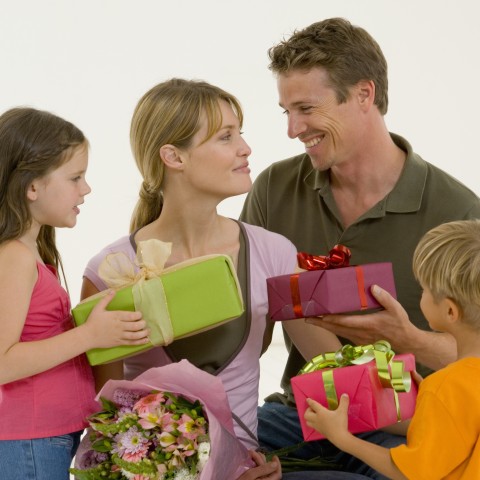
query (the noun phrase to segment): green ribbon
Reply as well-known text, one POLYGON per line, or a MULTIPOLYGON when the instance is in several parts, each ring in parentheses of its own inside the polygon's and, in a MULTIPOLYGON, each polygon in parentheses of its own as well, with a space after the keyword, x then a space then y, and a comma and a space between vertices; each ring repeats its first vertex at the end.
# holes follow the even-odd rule
POLYGON ((299 371, 299 375, 320 370, 329 369, 322 372, 322 376, 327 400, 328 408, 331 410, 338 408, 338 398, 334 382, 333 369, 340 367, 365 364, 375 359, 378 377, 383 388, 393 388, 394 398, 398 421, 402 421, 398 393, 401 392, 409 392, 411 387, 411 377, 410 373, 405 371, 403 361, 399 360, 393 360, 395 354, 388 341, 381 340, 373 344, 359 346, 345 345, 340 349, 335 352, 331 352, 323 353, 315 357, 310 361, 299 371))

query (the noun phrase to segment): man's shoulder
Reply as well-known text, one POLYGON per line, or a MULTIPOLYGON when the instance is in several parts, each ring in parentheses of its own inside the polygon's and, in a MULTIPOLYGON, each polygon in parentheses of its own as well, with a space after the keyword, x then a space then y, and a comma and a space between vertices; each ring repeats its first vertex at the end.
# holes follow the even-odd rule
POLYGON ((468 197, 478 199, 478 197, 472 190, 451 174, 436 166, 431 163, 424 161, 426 165, 428 172, 429 177, 432 183, 437 186, 437 185, 448 186, 449 190, 453 190, 457 193, 464 195, 468 197))
POLYGON ((306 175, 313 171, 313 168, 310 159, 307 154, 304 153, 297 155, 285 159, 274 162, 261 172, 258 177, 263 178, 281 177, 285 179, 294 178, 300 175, 306 175))

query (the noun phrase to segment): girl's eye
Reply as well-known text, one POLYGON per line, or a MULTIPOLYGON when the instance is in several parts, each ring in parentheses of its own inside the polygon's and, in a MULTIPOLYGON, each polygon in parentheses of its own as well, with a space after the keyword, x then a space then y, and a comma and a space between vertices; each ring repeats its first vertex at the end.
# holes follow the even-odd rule
POLYGON ((72 177, 72 181, 77 182, 81 179, 81 176, 77 176, 73 178, 72 177))

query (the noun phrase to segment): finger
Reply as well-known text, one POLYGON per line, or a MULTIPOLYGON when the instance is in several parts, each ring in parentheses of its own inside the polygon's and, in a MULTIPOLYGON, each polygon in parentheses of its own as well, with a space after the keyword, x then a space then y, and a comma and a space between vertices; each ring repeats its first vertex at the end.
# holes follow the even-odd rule
POLYGON ((134 332, 136 331, 145 330, 147 326, 147 322, 144 320, 139 319, 141 320, 130 321, 132 320, 120 320, 124 323, 122 323, 122 328, 126 331, 130 331, 134 332))
POLYGON ((338 408, 341 412, 346 414, 348 413, 349 403, 349 398, 348 394, 345 393, 341 395, 341 396, 338 408))
POLYGON ((377 285, 372 285, 371 289, 371 293, 380 304, 387 310, 392 310, 397 308, 397 302, 392 296, 389 292, 383 289, 377 285))
POLYGON ((95 306, 93 310, 105 310, 114 297, 116 293, 114 290, 110 289, 106 291, 104 297, 103 295, 95 306))
POLYGON ((249 451, 250 456, 257 466, 265 464, 266 462, 265 456, 262 453, 252 450, 249 451))
POLYGON ((148 323, 142 319, 142 314, 139 312, 116 312, 116 319, 123 323, 125 328, 129 326, 133 329, 137 330, 141 327, 143 328, 148 323))
POLYGON ((148 343, 150 342, 149 335, 149 331, 147 330, 143 330, 139 332, 129 332, 127 331, 123 332, 122 339, 123 341, 127 341, 130 344, 134 345, 138 345, 148 343))
POLYGON ((321 404, 314 400, 310 398, 307 398, 306 401, 312 411, 316 413, 317 411, 322 409, 324 408, 321 404))
POLYGON ((417 386, 423 381, 423 377, 416 371, 413 371, 412 373, 412 377, 415 382, 417 385, 417 386))

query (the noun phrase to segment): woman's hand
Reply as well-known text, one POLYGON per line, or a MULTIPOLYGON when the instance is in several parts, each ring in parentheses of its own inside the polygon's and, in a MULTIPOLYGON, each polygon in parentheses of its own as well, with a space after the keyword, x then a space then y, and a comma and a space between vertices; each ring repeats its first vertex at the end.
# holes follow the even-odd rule
POLYGON ((250 469, 237 478, 237 480, 280 480, 282 476, 280 460, 275 455, 270 462, 267 462, 265 456, 258 452, 251 450, 249 452, 252 459, 257 466, 250 469))

